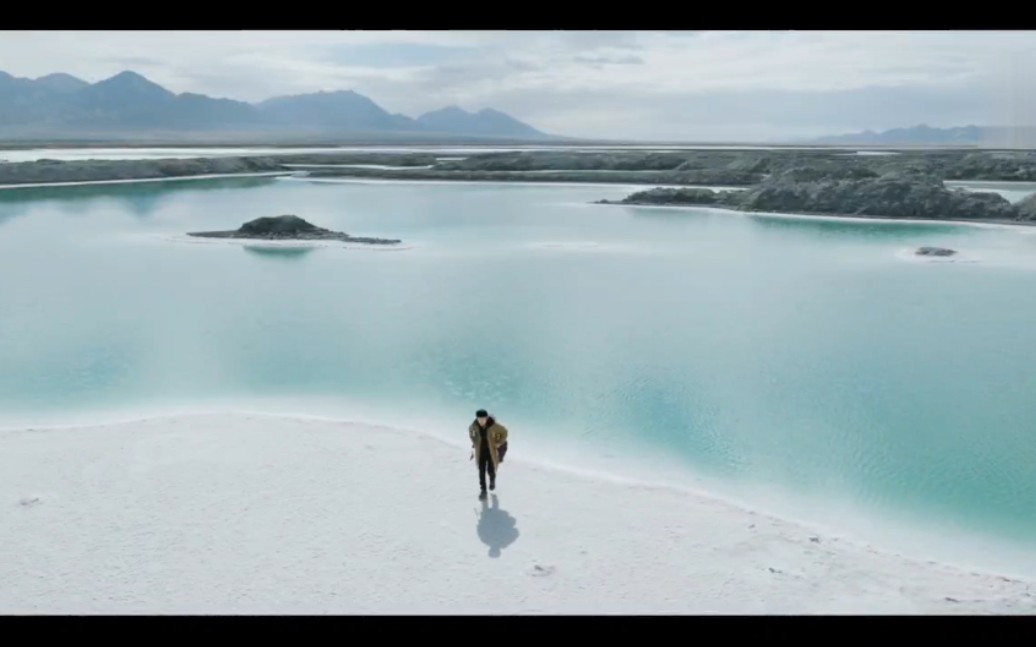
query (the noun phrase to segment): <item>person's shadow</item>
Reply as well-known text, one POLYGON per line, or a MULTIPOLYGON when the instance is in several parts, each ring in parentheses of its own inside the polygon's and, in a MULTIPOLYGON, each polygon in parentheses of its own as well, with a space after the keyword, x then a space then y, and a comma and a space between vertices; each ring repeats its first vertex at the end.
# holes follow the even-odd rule
POLYGON ((482 542, 489 546, 489 556, 493 558, 499 558, 502 550, 517 540, 519 533, 516 526, 516 519, 500 508, 497 495, 491 495, 492 507, 487 504, 486 500, 482 500, 482 506, 477 525, 477 533, 482 542))

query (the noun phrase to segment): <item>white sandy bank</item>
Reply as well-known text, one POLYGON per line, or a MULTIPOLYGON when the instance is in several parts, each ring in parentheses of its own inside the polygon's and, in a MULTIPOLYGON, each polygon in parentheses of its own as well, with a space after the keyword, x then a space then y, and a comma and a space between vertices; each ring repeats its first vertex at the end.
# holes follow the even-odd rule
POLYGON ((909 560, 813 533, 802 527, 680 490, 599 480, 525 462, 517 441, 500 472, 496 497, 483 505, 477 499, 477 473, 466 448, 412 432, 335 422, 240 414, 168 417, 99 427, 0 431, 0 546, 0 613, 261 614, 332 613, 502 614, 627 613, 1036 613, 1033 583, 909 560))

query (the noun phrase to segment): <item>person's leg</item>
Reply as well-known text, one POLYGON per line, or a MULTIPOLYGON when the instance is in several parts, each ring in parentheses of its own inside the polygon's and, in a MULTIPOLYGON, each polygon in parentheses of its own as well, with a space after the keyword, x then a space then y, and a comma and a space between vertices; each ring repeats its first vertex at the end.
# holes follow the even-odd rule
POLYGON ((487 466, 491 468, 491 459, 488 451, 481 451, 479 458, 479 477, 480 489, 483 494, 486 490, 486 478, 487 466))
MULTIPOLYGON (((490 490, 495 490, 495 479, 496 475, 495 471, 495 467, 492 461, 492 456, 487 456, 487 466, 490 478, 489 487, 490 490)), ((487 455, 490 454, 486 451, 487 455)))

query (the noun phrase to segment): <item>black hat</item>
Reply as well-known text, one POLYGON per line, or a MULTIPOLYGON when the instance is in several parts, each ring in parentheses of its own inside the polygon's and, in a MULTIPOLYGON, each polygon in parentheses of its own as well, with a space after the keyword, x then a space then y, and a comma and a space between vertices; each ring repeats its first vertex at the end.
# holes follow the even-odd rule
POLYGON ((488 417, 488 415, 487 411, 483 409, 479 409, 476 413, 476 418, 487 417, 488 417))

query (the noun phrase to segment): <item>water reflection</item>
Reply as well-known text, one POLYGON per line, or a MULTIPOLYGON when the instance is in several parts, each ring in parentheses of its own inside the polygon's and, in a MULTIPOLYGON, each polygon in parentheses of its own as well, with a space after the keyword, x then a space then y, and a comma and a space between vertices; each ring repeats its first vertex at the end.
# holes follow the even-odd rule
POLYGON ((246 252, 257 256, 280 260, 298 260, 308 255, 316 249, 315 247, 279 247, 265 246, 245 245, 243 248, 246 252))
POLYGON ((41 202, 55 202, 61 208, 67 205, 69 212, 83 213, 82 201, 103 199, 114 200, 136 216, 145 217, 155 212, 160 205, 175 195, 188 191, 205 191, 256 188, 270 184, 274 177, 243 177, 238 178, 187 179, 101 184, 88 184, 57 186, 29 186, 0 189, 0 225, 6 220, 27 213, 29 209, 38 207, 41 202))
POLYGON ((825 237, 836 236, 849 236, 855 238, 868 238, 895 239, 917 235, 950 234, 961 231, 959 225, 936 222, 928 223, 886 219, 858 220, 836 220, 829 217, 817 217, 809 216, 795 217, 754 214, 748 214, 750 221, 757 227, 771 231, 780 231, 810 233, 825 237))
POLYGON ((839 238, 881 240, 894 240, 937 235, 956 235, 966 233, 961 225, 937 221, 927 222, 877 218, 868 219, 832 216, 816 216, 801 214, 777 214, 726 210, 720 211, 704 205, 699 207, 692 206, 676 209, 664 209, 634 206, 626 207, 636 219, 688 223, 693 222, 734 227, 746 226, 761 232, 805 235, 811 238, 839 238))

